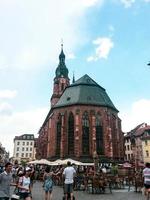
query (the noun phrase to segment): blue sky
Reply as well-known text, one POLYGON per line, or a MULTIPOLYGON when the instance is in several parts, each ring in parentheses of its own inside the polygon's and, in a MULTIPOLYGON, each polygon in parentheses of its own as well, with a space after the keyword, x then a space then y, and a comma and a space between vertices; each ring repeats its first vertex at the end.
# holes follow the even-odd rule
POLYGON ((58 58, 61 48, 61 38, 63 38, 64 50, 66 57, 66 64, 69 70, 70 80, 74 72, 76 80, 86 73, 100 85, 105 88, 109 96, 119 111, 119 116, 122 120, 122 131, 129 131, 139 124, 145 122, 150 124, 150 95, 149 91, 150 85, 150 68, 146 65, 150 60, 150 25, 149 21, 150 17, 150 0, 78 0, 74 1, 66 0, 21 0, 0 0, 0 22, 1 26, 0 37, 0 141, 12 155, 13 149, 13 138, 17 135, 28 133, 32 133, 36 135, 50 107, 50 98, 52 94, 53 84, 53 79, 55 75, 55 70, 58 64, 58 58))

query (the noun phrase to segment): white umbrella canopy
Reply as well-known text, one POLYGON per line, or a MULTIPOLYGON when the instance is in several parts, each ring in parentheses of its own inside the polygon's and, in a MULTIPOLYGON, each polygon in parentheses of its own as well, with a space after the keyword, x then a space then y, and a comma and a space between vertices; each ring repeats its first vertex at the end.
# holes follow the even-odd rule
POLYGON ((28 164, 37 164, 39 160, 36 160, 28 162, 28 164))
POLYGON ((45 159, 41 159, 41 160, 30 161, 29 164, 37 164, 50 165, 54 165, 53 162, 51 162, 45 159))
POLYGON ((68 161, 72 163, 70 164, 81 165, 83 164, 79 161, 77 161, 69 158, 67 159, 61 160, 59 159, 53 162, 59 163, 57 164, 60 165, 67 165, 67 163, 68 161))
POLYGON ((83 163, 79 161, 74 160, 70 158, 66 159, 63 160, 59 159, 58 159, 54 161, 49 161, 45 159, 30 161, 29 164, 42 164, 54 166, 61 165, 67 165, 67 162, 70 161, 72 165, 73 164, 80 166, 94 166, 94 163, 83 163))
POLYGON ((55 165, 62 165, 62 160, 60 159, 58 159, 52 162, 54 166, 55 165))

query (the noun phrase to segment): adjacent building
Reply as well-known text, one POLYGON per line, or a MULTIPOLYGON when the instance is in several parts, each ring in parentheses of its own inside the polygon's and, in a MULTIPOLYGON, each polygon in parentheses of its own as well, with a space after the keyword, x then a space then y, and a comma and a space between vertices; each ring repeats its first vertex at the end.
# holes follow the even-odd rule
POLYGON ((146 162, 150 161, 150 126, 145 123, 142 123, 126 134, 124 140, 125 138, 125 159, 130 162, 132 162, 137 166, 139 166, 146 162))
POLYGON ((4 148, 1 142, 0 145, 0 166, 5 164, 9 159, 9 152, 6 151, 5 146, 4 148))
POLYGON ((146 127, 143 133, 142 140, 142 147, 143 159, 144 164, 145 163, 149 162, 150 164, 150 126, 149 126, 147 127, 146 127))
POLYGON ((124 137, 121 128, 121 121, 118 115, 118 111, 107 94, 106 90, 97 83, 89 76, 86 74, 77 80, 73 77, 72 85, 68 75, 69 72, 65 63, 65 55, 63 51, 63 45, 59 57, 59 63, 56 69, 55 74, 53 88, 53 93, 50 100, 51 106, 48 114, 39 131, 39 136, 37 142, 37 151, 36 158, 47 158, 51 160, 59 158, 71 158, 83 161, 89 161, 96 157, 100 159, 119 160, 124 160, 124 137))
POLYGON ((35 158, 35 139, 33 134, 24 134, 20 136, 15 136, 14 141, 14 147, 13 160, 18 160, 20 162, 21 160, 26 161, 34 160, 35 158))

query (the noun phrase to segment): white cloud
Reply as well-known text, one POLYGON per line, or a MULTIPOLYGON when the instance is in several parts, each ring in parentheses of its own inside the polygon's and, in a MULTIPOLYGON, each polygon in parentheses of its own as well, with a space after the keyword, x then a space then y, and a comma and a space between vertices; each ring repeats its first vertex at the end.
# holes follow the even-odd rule
POLYGON ((111 49, 114 47, 114 44, 112 40, 110 39, 112 38, 104 37, 101 37, 97 38, 97 39, 93 41, 93 44, 97 46, 95 50, 95 55, 93 56, 89 56, 87 59, 87 61, 97 61, 99 59, 104 58, 102 59, 107 59, 111 49))
MULTIPOLYGON (((13 141, 14 137, 20 135, 29 133, 30 134, 37 134, 39 129, 43 122, 49 110, 47 109, 49 108, 37 108, 37 109, 29 111, 22 112, 18 112, 14 113, 10 116, 6 115, 0 116, 0 122, 1 120, 0 127, 0 141, 2 141, 2 145, 6 148, 6 150, 10 152, 12 157, 13 151, 13 141)), ((36 137, 38 136, 36 135, 35 135, 36 137)))
POLYGON ((17 93, 17 91, 15 90, 0 90, 0 99, 11 99, 16 97, 17 93))
POLYGON ((84 19, 85 13, 91 6, 102 5, 104 0, 77 0, 73 1, 67 0, 44 0, 46 1, 38 0, 12 0, 4 0, 0 2, 0 21, 1 26, 0 37, 0 52, 4 53, 0 57, 0 68, 5 67, 27 69, 37 68, 42 66, 48 63, 53 63, 56 61, 54 60, 58 55, 61 37, 64 41, 64 47, 69 51, 74 49, 77 45, 82 43, 82 34, 81 23, 85 20, 80 20, 80 18, 84 19))
POLYGON ((94 61, 95 60, 94 56, 89 56, 87 59, 88 62, 94 61))
POLYGON ((146 99, 142 99, 133 103, 130 110, 123 111, 120 113, 120 117, 122 120, 122 128, 124 132, 129 131, 134 128, 138 125, 145 122, 146 123, 150 125, 150 100, 146 99))
POLYGON ((135 1, 136 0, 121 0, 122 5, 123 4, 125 8, 128 8, 132 6, 133 3, 134 5, 135 1))
POLYGON ((13 108, 9 103, 3 102, 4 103, 0 103, 0 116, 2 116, 11 115, 12 113, 13 108))
POLYGON ((68 53, 66 56, 66 57, 68 60, 71 59, 75 59, 75 55, 72 53, 68 53))

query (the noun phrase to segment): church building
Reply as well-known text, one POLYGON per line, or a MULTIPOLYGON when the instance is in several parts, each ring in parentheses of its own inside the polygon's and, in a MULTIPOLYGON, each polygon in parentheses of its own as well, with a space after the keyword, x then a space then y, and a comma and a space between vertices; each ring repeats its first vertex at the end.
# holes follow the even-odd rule
POLYGON ((94 156, 100 158, 119 161, 124 159, 124 139, 121 127, 121 121, 118 115, 118 111, 107 94, 105 89, 102 87, 86 74, 77 80, 75 82, 74 77, 71 85, 68 75, 69 72, 65 63, 65 55, 63 51, 63 46, 62 44, 58 67, 56 68, 53 86, 53 93, 50 100, 51 104, 51 107, 38 133, 39 134, 37 142, 37 152, 36 156, 38 159, 43 158, 51 160, 55 160, 59 158, 71 158, 85 162, 92 161, 94 156))

